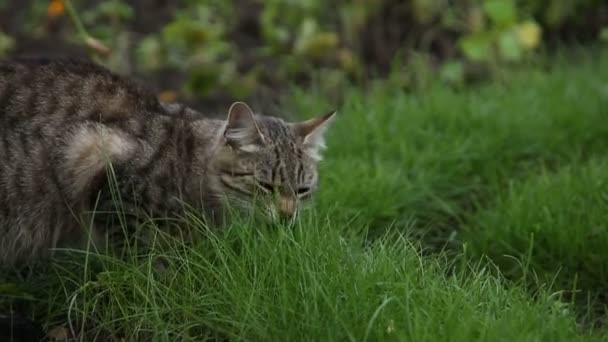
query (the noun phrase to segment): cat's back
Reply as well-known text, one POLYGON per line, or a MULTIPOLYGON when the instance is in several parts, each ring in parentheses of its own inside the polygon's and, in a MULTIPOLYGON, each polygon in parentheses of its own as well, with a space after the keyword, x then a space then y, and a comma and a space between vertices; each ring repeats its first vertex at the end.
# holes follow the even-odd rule
POLYGON ((120 163, 127 160, 135 153, 140 137, 148 139, 145 127, 154 113, 162 113, 163 109, 153 94, 136 83, 89 62, 69 60, 20 60, 0 64, 0 266, 22 260, 28 260, 44 253, 50 249, 82 238, 78 219, 75 214, 89 207, 92 196, 105 176, 105 166, 109 161, 120 163))
POLYGON ((64 59, 55 60, 45 59, 24 59, 0 63, 0 122, 4 128, 11 128, 30 119, 41 119, 36 117, 41 115, 45 118, 62 124, 79 120, 110 121, 124 119, 137 113, 159 111, 160 106, 154 94, 133 81, 113 73, 102 67, 87 61, 64 59))

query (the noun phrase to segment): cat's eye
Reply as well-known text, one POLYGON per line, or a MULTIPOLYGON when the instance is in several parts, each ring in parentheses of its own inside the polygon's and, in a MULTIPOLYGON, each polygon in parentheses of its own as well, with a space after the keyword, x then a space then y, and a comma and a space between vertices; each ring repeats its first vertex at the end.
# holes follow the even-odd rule
POLYGON ((222 172, 229 176, 236 177, 242 177, 253 176, 254 174, 255 173, 246 171, 230 170, 222 170, 222 172))
POLYGON ((274 184, 263 182, 258 181, 257 184, 268 193, 274 193, 276 189, 276 187, 274 184))
POLYGON ((301 196, 308 194, 311 190, 311 188, 309 187, 301 187, 297 189, 297 194, 301 196))

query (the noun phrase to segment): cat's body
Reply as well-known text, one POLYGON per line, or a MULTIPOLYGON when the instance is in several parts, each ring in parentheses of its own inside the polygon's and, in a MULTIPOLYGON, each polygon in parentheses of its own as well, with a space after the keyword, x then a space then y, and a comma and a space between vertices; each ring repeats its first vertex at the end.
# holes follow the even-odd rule
POLYGON ((34 61, 0 64, 0 265, 12 265, 47 255, 52 247, 77 246, 87 240, 86 226, 93 221, 93 235, 103 237, 114 233, 99 219, 105 216, 86 214, 94 211, 115 211, 117 196, 125 212, 143 212, 151 216, 162 216, 183 211, 184 205, 204 209, 208 218, 215 219, 223 215, 225 203, 232 203, 239 207, 246 207, 255 193, 279 194, 277 203, 268 196, 268 210, 294 213, 300 198, 306 197, 316 189, 316 160, 324 126, 330 115, 296 124, 289 124, 277 118, 254 116, 245 104, 237 103, 232 106, 226 120, 212 120, 181 106, 160 104, 154 95, 136 84, 93 64, 74 61, 34 61), (108 170, 115 176, 118 193, 111 194, 108 170))

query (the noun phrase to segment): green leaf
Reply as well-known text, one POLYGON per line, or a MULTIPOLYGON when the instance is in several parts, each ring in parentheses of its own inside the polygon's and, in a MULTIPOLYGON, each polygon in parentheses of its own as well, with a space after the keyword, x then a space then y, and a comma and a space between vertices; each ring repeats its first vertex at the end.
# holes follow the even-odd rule
POLYGON ((185 85, 185 90, 187 94, 204 96, 202 95, 208 95, 212 90, 217 89, 217 85, 219 80, 220 74, 219 68, 216 64, 215 66, 202 66, 195 68, 191 68, 189 78, 185 85))
POLYGON ((181 42, 190 47, 199 46, 206 43, 214 38, 214 34, 213 27, 189 18, 182 18, 175 20, 164 27, 163 32, 163 38, 168 42, 181 42))
POLYGON ((0 297, 5 296, 17 297, 22 299, 33 300, 34 296, 29 293, 25 290, 14 283, 0 283, 0 297))
POLYGON ((459 41, 459 46, 461 50, 468 59, 475 61, 486 61, 490 58, 492 41, 490 36, 487 33, 481 32, 479 33, 471 34, 464 37, 459 41))
POLYGON ((126 20, 131 19, 134 15, 133 8, 129 5, 119 0, 114 0, 110 1, 106 1, 101 3, 96 9, 102 14, 109 17, 116 18, 122 20, 126 20))
POLYGON ((159 39, 155 36, 149 36, 142 39, 139 43, 136 50, 136 54, 138 62, 145 70, 156 70, 161 68, 164 62, 162 45, 159 39))
POLYGON ((608 42, 608 27, 604 27, 600 32, 599 37, 600 40, 604 42, 608 42))
POLYGON ((500 37, 498 41, 499 52, 501 57, 506 60, 515 61, 521 59, 522 55, 521 47, 517 35, 514 33, 516 32, 508 31, 503 33, 500 37))
POLYGON ((456 60, 451 60, 441 65, 440 75, 440 79, 446 83, 455 84, 461 84, 464 80, 464 66, 462 61, 456 60))
POLYGON ((561 24, 567 17, 569 13, 569 8, 564 1, 551 1, 547 6, 547 7, 543 12, 545 21, 549 27, 555 27, 561 24))
POLYGON ((15 39, 12 37, 0 31, 0 57, 1 57, 7 54, 14 48, 15 44, 15 39))
POLYGON ((496 25, 503 26, 508 26, 516 22, 516 8, 513 0, 486 0, 483 4, 483 8, 486 13, 489 17, 496 25))
POLYGON ((294 52, 299 55, 307 56, 313 58, 320 58, 332 51, 338 46, 339 40, 337 33, 333 32, 319 31, 318 24, 316 21, 311 18, 307 18, 301 25, 299 34, 294 46, 294 52))
POLYGON ((442 2, 433 0, 412 0, 411 5, 415 19, 420 23, 428 24, 432 21, 435 16, 440 10, 442 6, 442 2))

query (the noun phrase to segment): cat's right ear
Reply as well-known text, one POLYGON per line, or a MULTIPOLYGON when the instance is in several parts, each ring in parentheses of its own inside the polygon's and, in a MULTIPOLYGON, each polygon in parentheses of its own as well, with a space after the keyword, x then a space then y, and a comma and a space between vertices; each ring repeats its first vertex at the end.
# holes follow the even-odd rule
POLYGON ((234 102, 231 106, 228 112, 225 129, 223 135, 227 143, 231 146, 247 152, 251 152, 257 149, 264 141, 263 135, 261 133, 254 118, 254 114, 248 105, 243 102, 234 102))

